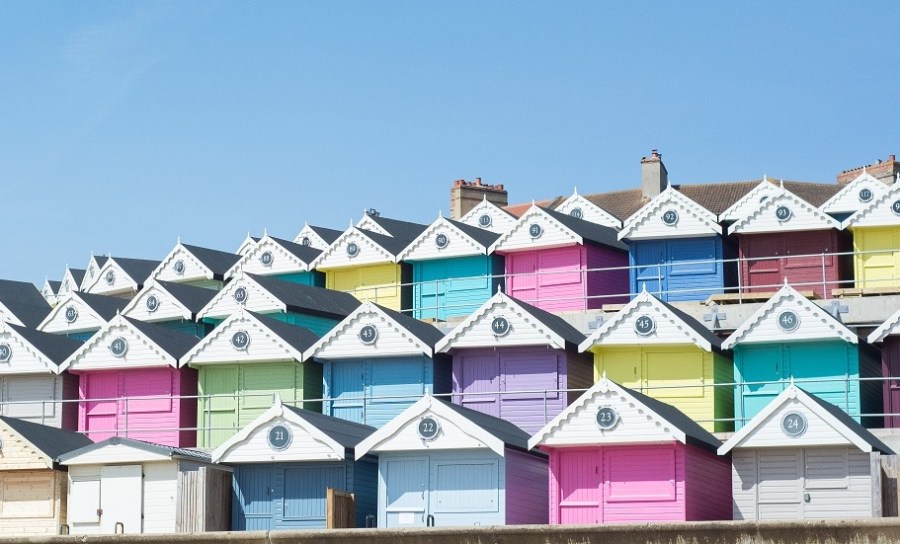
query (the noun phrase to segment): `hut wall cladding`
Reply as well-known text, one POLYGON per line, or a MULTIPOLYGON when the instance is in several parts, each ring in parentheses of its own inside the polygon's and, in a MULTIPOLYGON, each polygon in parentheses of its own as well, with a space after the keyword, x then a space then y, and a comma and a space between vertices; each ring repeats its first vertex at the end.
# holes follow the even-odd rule
POLYGON ((199 370, 198 431, 197 442, 200 447, 211 448, 219 445, 271 407, 273 396, 277 393, 285 403, 315 411, 322 411, 321 402, 311 403, 301 402, 306 399, 321 399, 323 384, 322 366, 311 362, 302 364, 293 361, 264 363, 256 362, 238 364, 216 365, 202 365, 199 370))
POLYGON ((742 291, 747 293, 775 291, 786 281, 802 291, 813 291, 817 297, 832 296, 833 290, 852 287, 852 255, 823 255, 851 251, 851 243, 849 234, 832 229, 827 230, 738 235, 741 265, 742 291))
POLYGON ((197 394, 197 371, 189 368, 178 369, 165 367, 128 370, 98 371, 80 373, 79 393, 80 397, 78 430, 85 432, 94 442, 117 435, 177 447, 192 447, 196 445, 197 402, 195 398, 171 398, 175 396, 193 396, 197 394), (144 399, 140 397, 163 397, 144 399))
POLYGON ((568 389, 586 389, 592 384, 590 356, 540 347, 454 350, 453 359, 453 403, 507 420, 529 433, 536 432, 567 407, 578 394, 553 391, 568 389), (531 393, 513 393, 517 391, 534 391, 531 393), (483 394, 500 391, 500 394, 483 394))
POLYGON ((0 415, 17 418, 32 422, 65 429, 76 430, 78 422, 78 402, 61 402, 78 400, 78 377, 68 373, 58 374, 44 374, 0 375, 0 415))
POLYGON ((892 227, 851 228, 853 239, 854 262, 855 288, 893 288, 900 287, 900 230, 900 226, 892 227))
MULTIPOLYGON (((882 383, 884 414, 900 414, 900 336, 890 335, 884 338, 881 348, 881 375, 891 378, 882 383)), ((900 415, 889 415, 884 418, 884 427, 891 428, 900 428, 900 415)))
POLYGON ((66 523, 67 493, 67 474, 62 471, 46 469, 40 470, 0 470, 0 537, 7 535, 29 536, 54 535, 58 534, 60 525, 66 523))
POLYGON ((363 302, 370 301, 396 311, 409 310, 412 302, 412 292, 411 283, 412 275, 410 265, 403 263, 399 264, 387 263, 383 264, 364 265, 356 267, 345 267, 326 270, 326 287, 335 290, 349 292, 363 302))
POLYGON ((505 263, 503 258, 497 255, 483 256, 484 255, 411 262, 414 286, 413 291, 413 316, 418 319, 433 319, 444 320, 454 317, 464 317, 477 309, 497 291, 498 286, 502 286, 505 263))
POLYGON ((176 502, 177 516, 175 532, 183 532, 225 531, 231 528, 230 512, 232 472, 225 470, 221 470, 186 460, 180 460, 177 478, 177 495, 176 502))
POLYGON ((710 295, 723 293, 734 277, 733 263, 724 263, 723 259, 734 258, 732 244, 725 244, 721 236, 629 241, 630 287, 631 293, 636 294, 645 289, 665 301, 705 301, 710 295))

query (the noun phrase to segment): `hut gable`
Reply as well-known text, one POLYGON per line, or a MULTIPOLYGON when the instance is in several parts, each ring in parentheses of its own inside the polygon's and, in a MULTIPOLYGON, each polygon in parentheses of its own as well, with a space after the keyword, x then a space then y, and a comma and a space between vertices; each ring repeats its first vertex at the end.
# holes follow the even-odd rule
POLYGON ((215 291, 199 287, 153 280, 132 299, 122 311, 122 315, 146 322, 154 322, 176 320, 193 320, 197 312, 215 296, 215 291))
POLYGON ((443 336, 439 330, 431 325, 373 303, 365 302, 336 326, 326 335, 304 352, 304 360, 312 357, 320 359, 355 358, 419 355, 432 356, 434 344, 443 336))
POLYGON ((784 188, 780 188, 776 193, 772 194, 754 207, 747 207, 745 215, 741 216, 728 230, 728 234, 778 233, 788 231, 799 231, 840 229, 840 223, 830 216, 784 188))
POLYGON ((887 337, 893 335, 900 335, 900 310, 898 310, 880 325, 868 336, 867 341, 872 344, 883 341, 887 337))
POLYGON ((820 207, 821 211, 831 214, 839 214, 854 213, 874 200, 879 198, 889 191, 889 187, 871 175, 864 169, 862 173, 843 187, 820 207))
POLYGON ((864 452, 877 451, 891 456, 894 452, 858 423, 837 407, 827 403, 791 384, 718 449, 720 455, 726 454, 737 448, 770 448, 852 445, 864 452))
POLYGON ((748 191, 718 216, 719 221, 735 221, 745 216, 768 198, 778 192, 778 187, 764 176, 763 180, 754 187, 748 191))
POLYGON ((499 252, 543 249, 576 245, 582 245, 584 241, 583 237, 558 220, 544 209, 533 205, 526 213, 521 216, 515 224, 493 244, 491 250, 499 252))
POLYGON ((625 240, 688 237, 722 234, 722 230, 717 221, 717 216, 670 186, 627 219, 618 235, 619 240, 625 240))
POLYGON ((517 218, 502 208, 491 202, 485 197, 480 203, 459 218, 459 221, 466 224, 493 232, 502 233, 508 231, 516 223, 517 218))
POLYGON ((322 251, 326 249, 342 234, 341 230, 322 227, 312 226, 305 222, 304 226, 293 240, 294 243, 322 251))
POLYGON ((599 206, 578 193, 576 188, 572 195, 554 208, 555 211, 575 218, 580 219, 615 229, 619 229, 623 226, 620 220, 599 206))
POLYGON ((900 183, 891 187, 879 197, 875 197, 858 211, 842 222, 843 229, 862 227, 897 227, 900 223, 900 183))
POLYGON ((486 255, 490 246, 500 235, 443 217, 439 217, 430 225, 402 251, 397 256, 398 260, 412 261, 425 260, 482 255, 486 255))
POLYGON ((73 292, 58 303, 36 327, 39 331, 54 333, 67 333, 96 330, 100 328, 128 305, 129 300, 102 295, 94 295, 87 293, 73 292))
POLYGON ((226 272, 239 259, 239 255, 228 252, 215 250, 184 244, 179 241, 175 246, 150 275, 148 279, 176 282, 184 282, 204 280, 223 280, 226 272))
POLYGON ((359 229, 403 240, 407 243, 420 235, 427 227, 426 225, 400 220, 388 218, 380 215, 377 211, 371 210, 367 210, 355 226, 359 229))
POLYGON ((286 274, 310 271, 312 262, 320 255, 322 250, 288 241, 272 237, 266 234, 251 248, 247 250, 237 262, 231 267, 225 275, 226 278, 232 278, 240 275, 245 272, 254 274, 267 275, 286 274))
POLYGON ((79 285, 80 291, 86 291, 88 286, 92 284, 98 277, 99 272, 109 258, 108 256, 98 256, 92 254, 88 262, 83 278, 79 285))
POLYGON ((439 341, 434 350, 439 353, 446 353, 454 349, 467 348, 536 346, 546 346, 556 349, 566 349, 567 345, 572 346, 583 341, 584 336, 561 318, 550 313, 510 297, 502 292, 498 292, 439 341))
POLYGON ((61 455, 91 444, 91 440, 80 433, 8 417, 0 416, 0 444, 2 444, 2 455, 0 455, 0 470, 19 470, 56 468, 56 459, 61 455))
POLYGON ((154 261, 141 259, 119 258, 109 257, 96 275, 82 291, 94 294, 109 295, 125 295, 137 292, 142 288, 144 283, 155 269, 160 265, 159 261, 154 261))
POLYGON ((59 365, 70 355, 81 346, 81 342, 64 337, 0 322, 0 374, 20 374, 43 373, 58 374, 60 370, 59 365))
POLYGON ((265 312, 286 311, 288 305, 262 286, 252 277, 247 274, 235 279, 222 288, 198 314, 198 319, 208 318, 219 319, 224 318, 237 312, 242 308, 257 312, 265 312))
POLYGON ((696 320, 673 306, 658 299, 645 290, 612 317, 606 321, 579 346, 579 351, 587 351, 596 346, 621 345, 632 345, 693 344, 707 351, 719 350, 721 342, 718 337, 696 320))
POLYGON ((303 350, 309 347, 318 339, 316 335, 304 328, 292 325, 248 311, 241 310, 226 319, 182 357, 181 366, 191 365, 258 362, 293 361, 302 361, 303 350))
POLYGON ((59 287, 56 294, 60 297, 64 296, 74 291, 79 291, 86 275, 86 270, 71 268, 67 266, 59 287))
POLYGON ((840 339, 854 344, 858 344, 858 337, 828 312, 806 298, 789 285, 786 284, 727 338, 722 343, 722 349, 730 349, 739 344, 827 339, 828 340, 840 339))
POLYGON ((193 461, 209 463, 210 458, 209 454, 194 450, 169 446, 121 437, 112 437, 100 442, 94 443, 59 456, 58 460, 61 464, 69 466, 84 465, 100 465, 142 463, 168 461, 178 458, 188 459, 193 461))
POLYGON ((350 266, 359 266, 369 264, 396 263, 395 254, 409 241, 398 241, 390 236, 354 227, 350 227, 311 264, 312 268, 323 269, 350 266))

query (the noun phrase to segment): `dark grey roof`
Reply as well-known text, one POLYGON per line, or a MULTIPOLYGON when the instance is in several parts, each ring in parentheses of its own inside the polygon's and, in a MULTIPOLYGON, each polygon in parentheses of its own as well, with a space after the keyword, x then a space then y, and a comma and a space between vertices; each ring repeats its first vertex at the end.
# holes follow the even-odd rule
POLYGON ((126 316, 121 316, 133 326, 170 355, 178 360, 200 341, 199 337, 176 331, 166 327, 151 323, 147 323, 130 318, 126 316))
POLYGON ((187 250, 204 265, 210 269, 214 274, 214 278, 220 280, 224 279, 224 274, 242 257, 233 253, 205 248, 197 246, 181 244, 187 250))
POLYGON ((98 268, 98 269, 103 267, 109 258, 109 256, 103 255, 98 256, 94 255, 92 257, 97 264, 98 268))
POLYGON ((364 229, 356 228, 356 230, 364 235, 381 247, 393 256, 397 256, 401 252, 409 245, 412 239, 395 237, 384 235, 364 229))
POLYGON ((627 251, 629 246, 618 239, 618 233, 615 229, 573 217, 567 214, 563 214, 547 208, 540 208, 553 218, 580 236, 587 242, 591 242, 620 250, 627 251))
POLYGON ((80 286, 83 281, 84 277, 87 271, 83 269, 67 268, 67 269, 77 283, 78 285, 75 286, 76 291, 79 285, 80 286))
POLYGON ((75 340, 66 336, 39 331, 29 327, 23 327, 12 324, 6 324, 13 330, 34 347, 58 366, 80 347, 83 345, 83 341, 75 340))
POLYGON ((798 387, 814 401, 842 423, 866 442, 873 447, 873 449, 887 455, 895 455, 895 452, 876 437, 868 430, 842 410, 836 406, 821 399, 815 395, 798 387))
POLYGON ((150 260, 114 257, 113 260, 128 276, 141 287, 159 265, 161 261, 156 261, 150 260))
POLYGON ((62 284, 62 282, 61 281, 51 280, 47 280, 47 283, 50 287, 53 294, 58 294, 59 291, 62 284))
POLYGON ((329 245, 333 243, 343 234, 343 231, 324 227, 319 227, 315 226, 307 225, 313 231, 329 245))
POLYGON ((349 293, 327 289, 321 287, 309 286, 259 275, 248 274, 246 275, 286 305, 288 311, 310 315, 316 315, 341 320, 354 311, 360 304, 359 300, 349 293))
POLYGON ((283 406, 346 448, 353 449, 360 442, 374 432, 376 428, 370 426, 349 421, 320 413, 285 405, 283 406))
POLYGON ((43 306, 49 306, 41 294, 39 289, 32 283, 20 281, 0 279, 0 302, 7 304, 13 303, 22 305, 43 306))
POLYGON ((368 215, 372 220, 392 235, 391 236, 405 240, 407 243, 418 237, 423 231, 427 229, 428 225, 426 225, 400 220, 387 218, 379 215, 368 215))
POLYGON ((255 312, 247 311, 246 313, 254 317, 264 326, 280 338, 299 351, 302 352, 314 344, 320 337, 311 331, 303 327, 284 322, 255 312))
POLYGON ((192 285, 166 281, 157 281, 156 283, 190 311, 194 316, 214 298, 218 291, 211 289, 203 288, 192 285))
POLYGON ((513 297, 509 297, 518 305, 546 327, 562 337, 566 343, 571 345, 577 348, 586 338, 586 336, 564 319, 545 310, 538 308, 513 297))
POLYGON ((269 237, 274 241, 290 253, 306 264, 310 263, 322 253, 322 250, 296 243, 286 240, 273 237, 269 237))
POLYGON ((123 298, 83 292, 77 292, 74 296, 78 297, 89 307, 96 312, 107 322, 111 319, 127 306, 130 301, 123 298))
POLYGON ((45 301, 45 305, 22 304, 13 302, 3 302, 3 305, 18 319, 26 326, 33 328, 41 323, 51 311, 51 307, 45 301))
POLYGON ((621 387, 631 396, 661 417, 685 433, 687 443, 707 450, 716 453, 722 442, 703 428, 696 422, 675 407, 657 400, 617 383, 621 387))
POLYGON ((448 222, 460 230, 479 244, 486 248, 493 244, 501 235, 501 233, 497 233, 463 223, 452 219, 446 218, 448 222))
POLYGON ((0 416, 0 420, 50 458, 55 460, 61 455, 92 444, 91 440, 86 436, 77 432, 39 424, 5 416, 0 416))
POLYGON ((82 447, 59 456, 58 461, 63 462, 78 456, 95 451, 110 445, 117 445, 121 444, 148 452, 170 457, 186 457, 200 461, 211 462, 210 454, 195 450, 168 446, 160 444, 131 439, 123 437, 112 437, 105 440, 82 447))
POLYGON ((677 316, 687 325, 700 335, 706 340, 710 342, 713 348, 717 350, 721 349, 722 339, 693 317, 664 301, 655 299, 670 311, 677 316))
POLYGON ((394 320, 405 329, 433 349, 437 342, 441 340, 444 336, 442 332, 434 326, 404 314, 373 303, 377 307, 394 320))
POLYGON ((528 451, 529 433, 505 420, 480 412, 454 404, 445 400, 436 397, 432 400, 440 402, 451 409, 502 441, 508 446, 518 450, 540 456, 546 456, 537 450, 528 451))

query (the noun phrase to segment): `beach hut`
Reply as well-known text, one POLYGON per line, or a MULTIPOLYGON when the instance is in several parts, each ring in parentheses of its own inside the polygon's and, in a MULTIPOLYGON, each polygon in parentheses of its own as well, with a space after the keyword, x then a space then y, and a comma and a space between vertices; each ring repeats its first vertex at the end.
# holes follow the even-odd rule
POLYGON ((823 400, 836 405, 866 426, 879 425, 883 418, 873 415, 882 413, 881 382, 864 379, 880 377, 880 364, 877 352, 865 343, 860 343, 858 336, 825 310, 806 298, 789 285, 785 285, 721 343, 724 349, 733 349, 735 372, 735 424, 737 430, 758 413, 793 380, 823 400))
POLYGON ((59 287, 57 291, 57 301, 66 296, 70 293, 75 291, 79 291, 85 276, 86 270, 71 268, 67 266, 59 287))
POLYGON ((449 393, 451 388, 451 366, 447 355, 434 353, 434 346, 444 335, 432 325, 367 301, 304 352, 304 365, 314 361, 323 365, 324 391, 323 414, 377 427, 386 423, 426 393, 449 393))
POLYGON ((179 447, 195 446, 197 372, 189 368, 178 368, 179 359, 199 341, 198 337, 181 333, 150 323, 145 323, 120 315, 110 321, 88 341, 68 357, 59 367, 79 376, 79 411, 78 429, 97 442, 111 436, 123 436, 179 447))
POLYGON ((233 253, 184 244, 179 241, 176 245, 151 273, 145 280, 164 281, 195 286, 215 290, 221 289, 225 282, 227 272, 238 260, 240 256, 233 253))
POLYGON ((278 397, 271 406, 212 452, 213 462, 228 464, 233 468, 232 530, 323 529, 327 527, 328 488, 353 494, 355 517, 351 526, 366 527, 368 520, 374 520, 377 512, 377 458, 370 454, 356 460, 354 451, 358 443, 373 432, 374 428, 283 404, 278 397))
POLYGON ((231 471, 228 467, 211 463, 209 454, 193 450, 173 447, 120 437, 113 437, 61 455, 58 462, 68 468, 68 526, 70 534, 119 534, 221 531, 229 529, 231 471))
POLYGON ((62 282, 46 279, 40 291, 41 294, 49 306, 52 307, 56 305, 58 301, 58 293, 62 282))
POLYGON ((177 283, 159 280, 152 280, 122 309, 122 314, 137 320, 156 324, 173 330, 203 338, 213 328, 211 324, 198 320, 198 314, 212 299, 217 294, 214 290, 185 283, 177 283))
POLYGON ((59 303, 51 310, 35 328, 39 331, 66 336, 76 340, 85 341, 91 337, 104 325, 123 310, 128 304, 129 300, 121 298, 73 291, 65 297, 60 299, 59 303))
POLYGON ((438 342, 434 351, 452 356, 452 402, 509 421, 529 433, 537 431, 580 395, 567 389, 587 389, 593 382, 590 356, 578 353, 578 346, 585 336, 562 318, 498 292, 438 342))
POLYGON ((844 519, 882 517, 881 454, 894 455, 893 451, 839 408, 791 384, 753 417, 751 421, 719 448, 720 455, 732 454, 733 518, 737 520, 773 520, 844 519))
POLYGON ((304 226, 293 240, 294 243, 322 251, 328 248, 344 231, 324 227, 314 226, 305 223, 304 226))
POLYGON ((883 426, 889 428, 900 428, 900 311, 897 311, 875 329, 868 337, 868 343, 872 345, 881 342, 881 370, 880 375, 887 378, 879 384, 882 389, 883 407, 885 415, 883 424, 874 426, 883 426))
POLYGON ((86 285, 82 286, 82 291, 93 294, 113 296, 130 299, 143 288, 144 283, 159 266, 161 261, 116 257, 108 257, 93 278, 85 277, 86 285))
POLYGON ((310 268, 313 262, 321 254, 322 250, 273 237, 266 234, 241 256, 224 276, 230 279, 246 273, 275 278, 286 281, 315 286, 324 287, 324 274, 310 268))
POLYGON ((312 410, 321 411, 321 402, 303 404, 306 399, 320 399, 322 395, 322 366, 311 362, 303 364, 303 351, 318 340, 319 336, 304 328, 249 311, 242 310, 231 315, 181 358, 181 364, 198 370, 198 446, 207 448, 219 445, 270 407, 274 395, 312 410))
POLYGON ((488 200, 485 194, 482 201, 466 213, 459 218, 459 222, 493 232, 500 233, 506 232, 514 226, 517 220, 517 217, 496 204, 488 200))
POLYGON ((594 359, 594 381, 605 375, 625 386, 672 405, 692 418, 708 431, 733 431, 733 365, 727 353, 721 349, 721 340, 700 322, 673 306, 644 291, 623 308, 604 322, 580 344, 579 350, 592 352, 594 359))
POLYGON ((864 206, 841 223, 844 229, 849 229, 852 234, 855 288, 879 289, 883 291, 896 292, 900 289, 900 185, 896 184, 878 198, 874 197, 864 206))
POLYGON ((64 468, 56 462, 58 456, 92 443, 87 437, 79 433, 8 417, 0 416, 0 538, 6 537, 45 536, 60 534, 61 530, 67 523, 67 477, 64 468))
POLYGON ((379 459, 378 502, 378 526, 393 528, 424 526, 501 525, 537 524, 547 523, 547 457, 542 453, 529 451, 527 445, 529 435, 509 422, 426 395, 392 419, 389 423, 370 435, 356 446, 355 455, 358 460, 369 454, 377 454, 379 459))
POLYGON ((549 454, 550 478, 549 523, 558 525, 716 520, 731 519, 729 459, 716 455, 721 442, 682 412, 672 406, 624 387, 604 377, 530 439, 529 448, 539 448, 549 454))
POLYGON ((87 265, 81 282, 78 289, 84 292, 88 286, 93 283, 98 276, 100 270, 106 263, 109 257, 107 256, 97 256, 92 253, 87 265))
POLYGON ((598 224, 618 230, 622 227, 622 222, 610 213, 582 195, 575 189, 572 195, 565 199, 565 200, 553 209, 557 212, 598 224))
POLYGON ((488 248, 500 235, 441 216, 399 253, 397 259, 407 262, 412 266, 413 292, 413 316, 418 319, 434 319, 441 320, 468 315, 492 295, 503 282, 504 266, 502 257, 489 254, 488 248))
POLYGON ((534 205, 518 219, 515 225, 494 243, 490 250, 506 257, 506 288, 508 295, 543 309, 553 311, 569 311, 599 308, 605 303, 625 302, 628 298, 627 246, 616 238, 616 230, 534 205))

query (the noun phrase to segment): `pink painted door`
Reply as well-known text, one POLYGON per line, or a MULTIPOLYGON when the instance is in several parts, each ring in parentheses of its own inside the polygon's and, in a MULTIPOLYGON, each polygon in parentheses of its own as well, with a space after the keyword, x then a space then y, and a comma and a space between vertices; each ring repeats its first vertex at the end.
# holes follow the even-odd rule
POLYGON ((169 367, 162 368, 136 369, 122 373, 122 391, 126 399, 122 401, 124 415, 119 418, 120 434, 127 431, 127 436, 131 438, 156 442, 168 445, 182 445, 175 443, 179 424, 177 410, 173 409, 173 382, 176 378, 174 370, 169 367))
POLYGON ((677 463, 675 447, 655 446, 637 447, 605 448, 603 474, 605 479, 604 502, 604 522, 608 523, 613 522, 684 521, 684 500, 678 498, 677 463))
POLYGON ((557 461, 554 469, 558 487, 557 524, 569 525, 576 524, 594 524, 603 522, 603 508, 601 478, 599 462, 600 451, 567 450, 557 450, 557 461))
POLYGON ((117 372, 97 372, 95 373, 85 373, 80 376, 81 393, 82 399, 96 399, 81 403, 83 416, 80 420, 79 431, 85 432, 90 439, 96 442, 116 435, 118 415, 119 377, 117 372))
POLYGON ((455 391, 464 393, 458 402, 465 407, 496 417, 500 416, 498 397, 496 393, 499 389, 499 358, 495 355, 463 355, 461 359, 458 376, 454 376, 458 383, 454 386, 455 391))
POLYGON ((532 253, 506 254, 506 263, 508 276, 507 281, 508 294, 514 298, 524 301, 528 303, 535 304, 538 294, 537 288, 538 284, 538 278, 536 274, 538 258, 536 254, 532 253))

